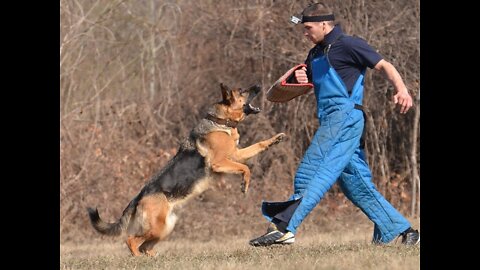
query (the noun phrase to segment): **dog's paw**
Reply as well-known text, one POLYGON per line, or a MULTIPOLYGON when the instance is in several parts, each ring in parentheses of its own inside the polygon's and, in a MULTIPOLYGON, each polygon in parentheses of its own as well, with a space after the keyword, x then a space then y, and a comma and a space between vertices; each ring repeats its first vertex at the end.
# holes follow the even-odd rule
POLYGON ((274 145, 279 143, 285 139, 286 138, 286 134, 282 133, 278 133, 280 134, 275 135, 273 139, 273 141, 271 145, 274 145))
POLYGON ((156 252, 152 250, 147 250, 149 251, 145 251, 145 255, 149 257, 155 257, 156 256, 156 252))
POLYGON ((245 184, 245 182, 242 182, 241 187, 241 192, 244 194, 246 194, 248 190, 248 185, 245 184))

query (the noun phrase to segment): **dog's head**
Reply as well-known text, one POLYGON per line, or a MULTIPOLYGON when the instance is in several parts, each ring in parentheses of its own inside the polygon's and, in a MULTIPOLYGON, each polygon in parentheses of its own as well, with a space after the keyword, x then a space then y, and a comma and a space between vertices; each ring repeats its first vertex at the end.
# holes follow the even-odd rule
POLYGON ((243 120, 247 114, 255 114, 261 112, 260 108, 252 106, 250 103, 254 98, 260 91, 261 87, 257 85, 253 85, 246 89, 236 88, 230 88, 222 83, 220 85, 222 96, 222 100, 219 104, 223 107, 224 116, 232 120, 239 121, 243 120))

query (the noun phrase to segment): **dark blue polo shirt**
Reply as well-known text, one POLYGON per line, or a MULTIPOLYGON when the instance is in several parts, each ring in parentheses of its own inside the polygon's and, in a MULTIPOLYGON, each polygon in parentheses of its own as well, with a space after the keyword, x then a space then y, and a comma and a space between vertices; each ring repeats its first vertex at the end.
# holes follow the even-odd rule
POLYGON ((310 50, 305 63, 307 66, 307 73, 309 82, 312 82, 312 78, 310 66, 310 60, 322 55, 325 48, 328 44, 332 44, 328 53, 328 57, 331 65, 339 75, 345 84, 349 93, 350 93, 355 83, 362 71, 368 67, 372 69, 383 57, 379 54, 362 38, 345 35, 339 25, 336 25, 331 32, 327 34, 322 42, 316 45, 310 50), (342 33, 343 37, 339 38, 342 33))

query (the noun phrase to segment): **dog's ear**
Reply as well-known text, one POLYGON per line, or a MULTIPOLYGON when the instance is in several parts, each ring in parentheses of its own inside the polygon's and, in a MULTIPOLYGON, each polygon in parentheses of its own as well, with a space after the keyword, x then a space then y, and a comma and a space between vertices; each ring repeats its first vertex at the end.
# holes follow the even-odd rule
POLYGON ((222 98, 223 98, 222 102, 226 104, 230 104, 232 96, 232 94, 230 88, 222 83, 220 83, 221 90, 222 94, 222 98))

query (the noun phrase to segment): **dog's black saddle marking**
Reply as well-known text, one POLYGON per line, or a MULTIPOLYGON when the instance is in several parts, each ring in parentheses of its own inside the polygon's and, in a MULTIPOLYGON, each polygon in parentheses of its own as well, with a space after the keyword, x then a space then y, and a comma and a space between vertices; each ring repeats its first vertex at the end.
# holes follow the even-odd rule
POLYGON ((206 176, 205 167, 205 158, 199 154, 197 150, 190 150, 180 149, 164 168, 164 169, 154 176, 142 191, 143 196, 163 192, 168 197, 182 198, 188 195, 196 182, 206 176))

